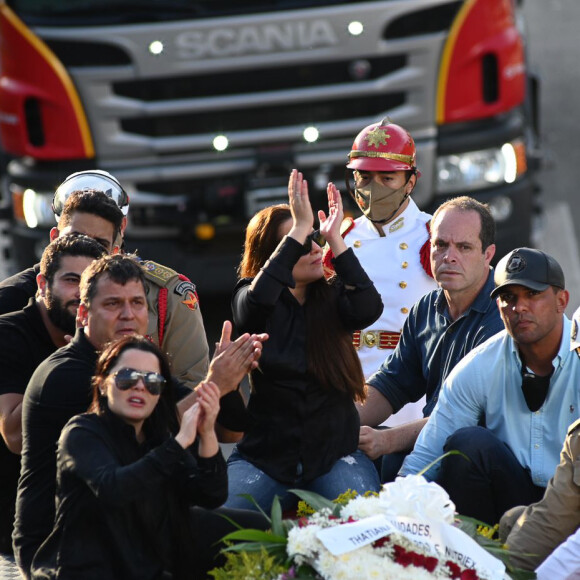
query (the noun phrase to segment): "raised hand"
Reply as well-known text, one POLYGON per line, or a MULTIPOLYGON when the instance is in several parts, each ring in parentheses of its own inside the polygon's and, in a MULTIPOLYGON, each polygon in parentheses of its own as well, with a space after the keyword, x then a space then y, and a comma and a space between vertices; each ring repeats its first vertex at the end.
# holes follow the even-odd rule
POLYGON ((262 343, 268 339, 268 334, 244 334, 232 342, 231 338, 232 326, 230 321, 225 321, 222 328, 222 333, 220 341, 216 346, 216 350, 210 366, 206 380, 212 381, 217 385, 222 396, 231 391, 235 390, 245 375, 257 366, 262 350, 262 343))
POLYGON ((220 397, 219 389, 215 383, 211 382, 203 382, 197 388, 197 398, 201 411, 197 425, 197 431, 200 437, 203 438, 214 433, 216 420, 220 407, 219 401, 220 397))
POLYGON ((180 429, 175 439, 185 450, 192 445, 197 435, 197 426, 201 410, 199 402, 196 402, 187 409, 182 415, 181 420, 180 429))
POLYGON ((327 240, 331 240, 340 237, 340 227, 344 217, 342 202, 340 192, 332 182, 329 182, 327 187, 328 207, 328 217, 322 209, 318 213, 320 224, 320 231, 327 240))
POLYGON ((318 215, 320 223, 320 232, 326 239, 335 257, 339 255, 347 249, 346 245, 340 233, 340 228, 344 217, 341 194, 332 181, 327 186, 328 208, 328 217, 323 210, 319 210, 318 215))
POLYGON ((288 235, 301 243, 305 241, 307 236, 311 233, 314 221, 314 217, 308 194, 308 185, 302 174, 293 168, 289 178, 288 187, 289 202, 293 221, 293 225, 288 235))

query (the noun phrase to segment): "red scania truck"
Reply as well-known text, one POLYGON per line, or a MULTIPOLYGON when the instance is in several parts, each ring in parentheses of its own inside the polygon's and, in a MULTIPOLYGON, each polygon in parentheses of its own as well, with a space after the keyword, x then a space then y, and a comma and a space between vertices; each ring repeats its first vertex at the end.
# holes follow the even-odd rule
POLYGON ((534 168, 537 164, 537 81, 527 67, 521 0, 211 0, 6 0, 0 4, 0 138, 5 165, 1 194, 4 213, 8 213, 17 267, 33 264, 48 240, 47 229, 55 224, 50 206, 54 189, 70 172, 97 167, 116 175, 131 196, 127 246, 190 275, 203 291, 231 289, 247 220, 263 206, 285 200, 287 177, 292 166, 306 173, 316 205, 321 205, 327 181, 343 182, 346 159, 355 135, 365 126, 387 116, 410 131, 416 142, 421 176, 413 197, 424 210, 431 211, 447 198, 466 193, 490 204, 498 223, 498 254, 528 243, 535 204, 534 168))

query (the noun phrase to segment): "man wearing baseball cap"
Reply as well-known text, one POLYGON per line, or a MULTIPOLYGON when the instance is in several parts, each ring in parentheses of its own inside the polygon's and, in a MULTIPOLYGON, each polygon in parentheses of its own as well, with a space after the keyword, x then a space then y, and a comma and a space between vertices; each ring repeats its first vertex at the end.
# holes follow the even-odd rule
MULTIPOLYGON (((525 570, 534 570, 541 564, 537 572, 539 578, 541 572, 545 578, 554 578, 554 572, 565 572, 572 577, 572 572, 580 572, 580 488, 579 471, 580 445, 580 419, 570 426, 560 456, 560 462, 541 500, 528 506, 519 506, 512 509, 502 516, 500 523, 500 534, 502 541, 509 545, 511 563, 525 570), (555 550, 551 557, 547 557, 555 550)), ((573 314, 570 341, 570 350, 580 357, 580 307, 573 314)))
POLYGON ((506 510, 516 505, 533 503, 540 499, 558 464, 559 456, 568 428, 580 415, 580 358, 570 350, 571 322, 564 314, 569 298, 562 269, 554 258, 537 249, 521 248, 512 251, 498 262, 494 278, 496 287, 491 294, 496 300, 505 329, 472 351, 457 365, 444 382, 439 399, 411 454, 407 457, 400 471, 401 476, 416 473, 445 453, 454 450, 462 453, 446 456, 427 472, 428 477, 435 479, 447 490, 459 513, 495 524, 506 510))

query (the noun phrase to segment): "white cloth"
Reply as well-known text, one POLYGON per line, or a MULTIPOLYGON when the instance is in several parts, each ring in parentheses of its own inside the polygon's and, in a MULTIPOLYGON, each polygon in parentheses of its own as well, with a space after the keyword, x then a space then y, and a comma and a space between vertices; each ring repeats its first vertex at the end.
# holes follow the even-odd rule
MULTIPOLYGON (((382 297, 384 308, 382 315, 368 330, 376 330, 392 332, 400 332, 410 309, 423 295, 438 287, 436 283, 425 271, 420 260, 420 250, 429 237, 426 225, 432 217, 419 209, 411 198, 408 206, 400 216, 382 228, 386 236, 381 237, 373 225, 366 217, 362 216, 355 220, 353 229, 344 236, 346 245, 352 249, 382 297)), ((361 344, 358 353, 366 380, 371 377, 394 349, 379 349, 361 344)), ((425 402, 424 398, 415 403, 408 404, 383 424, 394 426, 421 418, 425 402)))
POLYGON ((557 548, 536 570, 537 580, 580 580, 580 528, 557 548))

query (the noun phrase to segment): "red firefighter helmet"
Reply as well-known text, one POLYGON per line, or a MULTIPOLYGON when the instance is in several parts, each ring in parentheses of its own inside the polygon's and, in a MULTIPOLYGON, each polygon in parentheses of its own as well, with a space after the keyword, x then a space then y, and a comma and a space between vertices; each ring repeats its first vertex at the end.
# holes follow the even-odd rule
POLYGON ((349 157, 349 161, 346 167, 353 170, 372 171, 381 171, 416 170, 416 150, 414 141, 410 134, 402 127, 384 118, 381 122, 372 124, 364 128, 355 139, 349 157))

